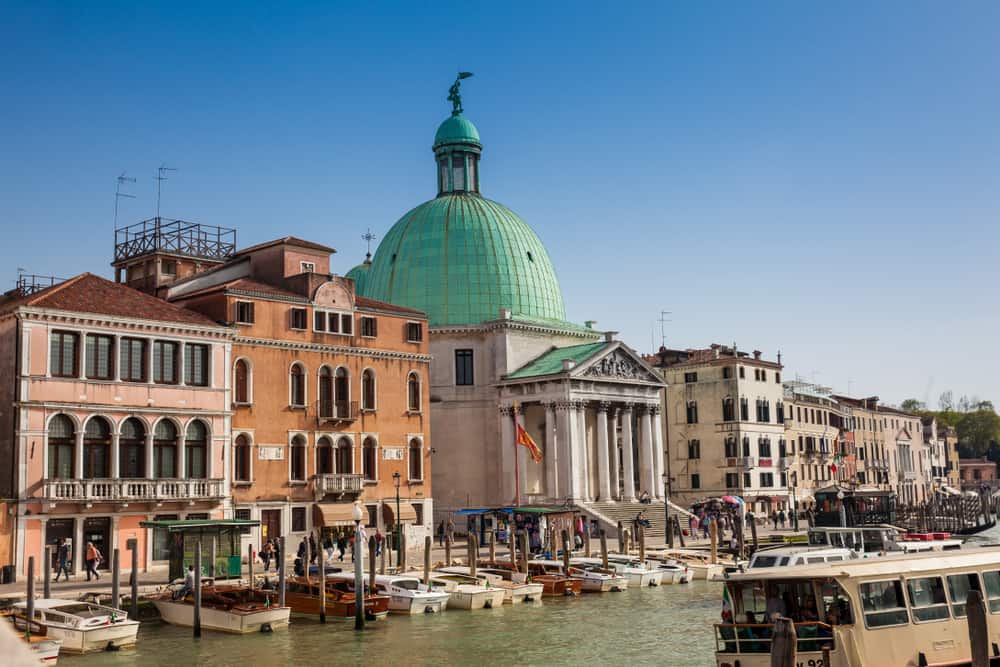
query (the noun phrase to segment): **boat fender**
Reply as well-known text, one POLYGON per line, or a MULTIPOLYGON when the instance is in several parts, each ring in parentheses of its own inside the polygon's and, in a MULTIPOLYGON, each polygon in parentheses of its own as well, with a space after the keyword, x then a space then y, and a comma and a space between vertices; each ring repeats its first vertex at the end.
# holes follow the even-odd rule
POLYGON ((119 651, 120 647, 115 645, 112 641, 109 641, 105 647, 104 650, 108 652, 112 652, 119 651))
POLYGON ((492 600, 486 600, 484 604, 484 608, 488 609, 492 609, 493 605, 493 604, 492 600))
POLYGON ((365 612, 365 619, 368 621, 372 621, 376 618, 374 613, 370 609, 366 609, 365 612))
POLYGON ((570 597, 575 595, 575 592, 571 589, 566 588, 568 589, 564 589, 564 596, 570 597))
POLYGON ((260 632, 263 633, 272 633, 273 629, 270 623, 263 623, 260 628, 260 632))
POLYGON ((426 605, 425 608, 424 612, 429 614, 430 613, 434 613, 434 607, 430 605, 426 605))

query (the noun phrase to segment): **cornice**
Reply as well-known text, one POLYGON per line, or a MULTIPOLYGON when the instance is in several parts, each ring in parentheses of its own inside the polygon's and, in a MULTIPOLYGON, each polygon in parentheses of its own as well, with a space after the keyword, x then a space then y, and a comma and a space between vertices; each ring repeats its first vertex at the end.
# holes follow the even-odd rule
POLYGON ((53 322, 66 325, 87 326, 102 326, 127 331, 138 331, 194 335, 221 339, 232 338, 236 333, 234 329, 221 325, 199 325, 138 318, 129 318, 91 313, 84 313, 26 306, 22 306, 12 313, 24 321, 53 322))
POLYGON ((399 359, 429 363, 432 359, 431 355, 358 347, 327 345, 305 342, 300 342, 244 337, 237 336, 232 342, 236 344, 290 350, 299 350, 364 357, 371 357, 387 359, 399 359))

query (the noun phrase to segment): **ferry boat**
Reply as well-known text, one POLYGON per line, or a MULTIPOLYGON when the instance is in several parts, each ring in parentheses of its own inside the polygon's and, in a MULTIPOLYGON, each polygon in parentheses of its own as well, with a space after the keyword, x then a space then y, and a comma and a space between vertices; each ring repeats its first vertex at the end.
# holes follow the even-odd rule
MULTIPOLYGON (((98 604, 64 599, 49 598, 34 600, 34 621, 44 625, 48 637, 62 641, 61 650, 68 653, 83 653, 131 647, 135 645, 139 622, 128 618, 125 611, 98 604)), ((15 618, 15 624, 23 628, 23 622, 27 612, 27 602, 23 601, 14 605, 15 616, 20 615, 21 619, 15 618)))
POLYGON ((958 549, 962 547, 963 540, 952 538, 949 533, 907 533, 887 524, 846 527, 812 527, 807 532, 808 545, 812 547, 845 548, 853 550, 862 556, 884 555, 890 553, 914 553, 926 551, 938 551, 958 549))
MULTIPOLYGON (((643 587, 658 586, 662 584, 664 572, 658 568, 652 568, 641 562, 638 558, 626 555, 608 555, 608 566, 611 571, 626 578, 630 586, 643 587)), ((579 558, 575 557, 570 559, 570 564, 575 564, 603 566, 602 558, 579 558)), ((674 575, 670 574, 671 580, 674 575)))
POLYGON ((504 589, 487 586, 477 578, 464 574, 435 571, 430 574, 429 579, 431 590, 443 590, 449 594, 446 608, 453 609, 474 610, 498 608, 503 604, 505 596, 504 589))
POLYGON ((860 558, 859 554, 852 549, 796 546, 783 546, 758 550, 750 559, 748 569, 776 567, 785 567, 826 563, 831 563, 860 558))
MULTIPOLYGON (((275 590, 260 600, 258 591, 245 586, 217 586, 207 585, 202 587, 201 626, 204 629, 235 634, 244 634, 269 631, 287 628, 291 609, 287 606, 277 606, 278 594, 275 590)), ((157 597, 151 599, 164 621, 170 624, 192 628, 194 622, 194 597, 189 594, 183 598, 175 599, 176 585, 170 585, 157 597)))
MULTIPOLYGON (((319 616, 321 604, 319 580, 309 579, 302 577, 291 577, 286 582, 286 603, 293 615, 319 616)), ((357 599, 354 592, 350 590, 344 581, 326 581, 326 617, 336 620, 351 620, 355 618, 357 599)), ((366 594, 364 600, 364 614, 367 620, 381 620, 387 618, 390 600, 388 596, 366 594)), ((277 594, 273 591, 257 589, 255 597, 259 598, 264 595, 268 595, 273 599, 277 594)))
POLYGON ((564 570, 562 561, 535 559, 528 562, 529 567, 542 570, 542 574, 552 574, 564 576, 581 581, 582 592, 616 592, 625 591, 628 586, 628 581, 625 577, 603 569, 600 563, 596 565, 579 564, 575 565, 571 563, 569 568, 564 570))
MULTIPOLYGON (((375 579, 375 593, 390 597, 389 612, 409 614, 436 613, 445 611, 450 594, 440 590, 434 590, 422 583, 418 577, 407 575, 390 575, 376 574, 375 579)), ((327 577, 336 580, 346 581, 349 589, 353 591, 354 581, 354 573, 340 573, 327 577)), ((368 582, 368 575, 364 578, 368 582)))
POLYGON ((895 667, 914 665, 959 667, 970 664, 971 653, 965 607, 969 590, 981 591, 987 610, 988 633, 995 665, 998 661, 996 643, 1000 634, 1000 547, 987 547, 971 550, 928 552, 896 557, 865 559, 792 567, 762 568, 728 575, 723 603, 722 622, 715 625, 717 667, 770 667, 774 616, 791 617, 797 634, 797 664, 830 667, 895 667), (829 665, 823 664, 823 649, 829 650, 829 665))
MULTIPOLYGON (((506 570, 477 567, 476 578, 482 582, 489 582, 490 586, 504 590, 504 602, 513 604, 527 602, 540 601, 544 591, 544 586, 540 583, 528 583, 524 574, 510 572, 506 570)), ((472 575, 469 566, 450 566, 439 568, 439 572, 467 575, 472 575)))

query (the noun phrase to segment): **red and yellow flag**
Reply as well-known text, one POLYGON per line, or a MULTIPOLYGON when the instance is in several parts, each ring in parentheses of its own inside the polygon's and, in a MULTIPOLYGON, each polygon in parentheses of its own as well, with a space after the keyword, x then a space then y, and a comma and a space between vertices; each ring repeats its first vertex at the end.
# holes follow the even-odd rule
POLYGON ((530 453, 531 459, 537 463, 542 461, 543 456, 541 450, 524 428, 520 424, 515 422, 516 430, 516 445, 527 447, 530 453))

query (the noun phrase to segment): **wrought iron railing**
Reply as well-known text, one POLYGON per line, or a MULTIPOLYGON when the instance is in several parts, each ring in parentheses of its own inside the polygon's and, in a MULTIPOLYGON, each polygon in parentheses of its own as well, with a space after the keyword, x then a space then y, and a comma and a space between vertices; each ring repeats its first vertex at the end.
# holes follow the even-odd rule
POLYGON ((236 229, 157 217, 116 229, 115 238, 115 262, 155 252, 162 252, 192 257, 224 260, 232 256, 236 249, 236 229))

